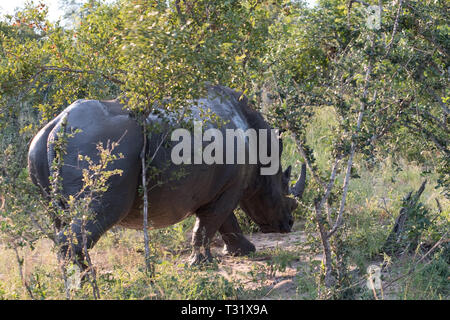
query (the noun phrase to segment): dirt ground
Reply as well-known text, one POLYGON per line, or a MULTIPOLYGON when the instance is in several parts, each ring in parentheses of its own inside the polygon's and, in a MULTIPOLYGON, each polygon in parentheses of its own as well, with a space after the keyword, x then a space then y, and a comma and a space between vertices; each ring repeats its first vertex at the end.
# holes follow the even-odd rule
MULTIPOLYGON (((231 282, 236 283, 244 289, 243 299, 314 299, 317 289, 314 274, 311 270, 311 264, 320 265, 322 258, 320 254, 313 256, 308 255, 307 238, 302 226, 294 225, 293 232, 286 234, 272 234, 254 233, 246 236, 256 247, 256 252, 249 256, 239 257, 229 256, 222 253, 223 243, 218 234, 214 239, 211 249, 216 262, 213 270, 231 282)), ((136 247, 136 243, 140 244, 142 235, 139 231, 131 235, 132 241, 128 243, 121 243, 116 245, 111 241, 112 237, 103 242, 101 240, 91 252, 91 257, 99 275, 106 274, 114 274, 116 266, 120 266, 130 276, 143 260, 143 250, 136 247)), ((58 269, 55 254, 52 249, 52 244, 50 240, 43 239, 39 241, 35 249, 25 254, 24 271, 26 278, 37 268, 45 268, 54 272, 58 269)), ((0 246, 0 282, 8 282, 9 286, 18 287, 10 289, 20 291, 21 283, 9 281, 10 277, 17 277, 17 263, 13 251, 0 246)), ((186 234, 184 249, 181 254, 177 251, 175 260, 171 260, 175 266, 179 264, 187 264, 190 256, 190 234, 186 234)), ((390 298, 389 292, 385 292, 384 298, 390 298)), ((358 285, 365 286, 365 282, 358 285)), ((121 239, 120 232, 117 236, 121 239)))
MULTIPOLYGON (((211 248, 217 263, 217 272, 228 280, 239 283, 246 293, 244 299, 294 299, 311 298, 303 295, 304 290, 299 290, 300 280, 312 275, 307 266, 314 260, 321 261, 321 255, 313 257, 307 256, 305 248, 306 236, 301 226, 295 225, 292 233, 284 234, 272 234, 254 233, 246 236, 256 247, 256 252, 250 256, 238 257, 227 256, 222 254, 223 242, 217 234, 211 248)), ((103 274, 114 273, 115 266, 119 265, 130 271, 137 265, 141 263, 143 252, 131 244, 121 244, 116 246, 108 242, 102 243, 102 240, 91 252, 91 257, 99 275, 103 274)), ((57 265, 55 254, 52 250, 52 243, 48 240, 41 240, 34 250, 25 255, 24 271, 26 275, 36 267, 45 266, 57 271, 57 265)), ((0 269, 0 280, 4 276, 10 276, 12 269, 16 269, 16 262, 12 250, 7 250, 3 255, 10 266, 4 265, 0 269), (9 257, 5 256, 8 251, 9 257)), ((190 252, 190 235, 186 233, 186 248, 176 260, 180 263, 188 263, 190 252)), ((140 240, 141 234, 137 232, 132 236, 140 240)))
MULTIPOLYGON (((309 259, 321 261, 322 257, 318 255, 314 257, 305 257, 299 249, 306 241, 306 236, 303 230, 295 230, 302 228, 299 226, 294 226, 294 231, 288 234, 266 233, 254 233, 246 236, 248 240, 254 244, 256 248, 255 254, 245 257, 234 257, 222 254, 223 242, 217 235, 212 244, 212 253, 218 260, 218 272, 227 279, 231 281, 239 281, 245 289, 255 292, 255 299, 297 299, 306 298, 299 295, 298 289, 298 277, 302 276, 301 270, 307 259, 309 259), (287 256, 286 266, 282 268, 276 266, 271 269, 274 257, 281 251, 287 256)), ((188 252, 183 258, 187 261, 189 254, 188 252)))

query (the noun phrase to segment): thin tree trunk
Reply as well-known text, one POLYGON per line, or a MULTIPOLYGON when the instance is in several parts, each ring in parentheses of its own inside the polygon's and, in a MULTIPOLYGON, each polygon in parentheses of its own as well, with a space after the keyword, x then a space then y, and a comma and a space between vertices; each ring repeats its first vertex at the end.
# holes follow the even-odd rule
POLYGON ((55 245, 57 253, 57 257, 58 263, 60 268, 64 283, 65 294, 67 300, 70 300, 71 298, 70 290, 68 281, 67 272, 66 266, 67 264, 66 260, 60 251, 61 245, 59 241, 55 241, 55 245))
MULTIPOLYGON (((351 171, 353 164, 353 160, 356 148, 356 143, 353 139, 351 145, 349 158, 347 164, 347 168, 343 186, 343 192, 339 209, 338 216, 332 229, 329 233, 329 236, 336 232, 339 227, 342 223, 343 219, 343 214, 345 207, 346 199, 348 191, 349 184, 351 177, 351 171)), ((361 126, 363 117, 366 107, 366 101, 368 94, 368 87, 370 79, 372 68, 372 62, 370 59, 366 71, 365 82, 362 100, 361 107, 358 116, 357 125, 355 135, 359 133, 361 126)))
MULTIPOLYGON (((343 223, 343 216, 349 184, 351 177, 351 169, 353 164, 353 160, 356 149, 356 143, 354 138, 351 143, 350 152, 347 164, 346 173, 343 185, 343 192, 337 217, 333 226, 330 231, 327 232, 324 222, 325 220, 322 214, 322 210, 323 210, 334 186, 338 164, 340 160, 340 156, 336 158, 332 168, 331 176, 324 195, 319 203, 316 204, 316 217, 324 253, 325 276, 324 281, 326 286, 330 287, 334 285, 333 269, 332 264, 332 255, 330 243, 330 239, 343 223)), ((355 132, 353 133, 354 137, 359 133, 366 107, 366 101, 368 94, 368 89, 372 68, 372 61, 369 60, 365 76, 365 82, 361 106, 358 115, 357 123, 355 132)))
POLYGON ((95 269, 90 258, 90 257, 87 246, 87 239, 85 225, 86 221, 83 217, 82 222, 81 234, 82 232, 83 249, 85 258, 88 265, 88 269, 89 273, 92 278, 93 279, 89 279, 93 292, 93 296, 95 300, 100 299, 100 292, 97 284, 96 273, 95 269))
POLYGON ((325 285, 330 288, 334 282, 333 274, 332 261, 331 248, 329 240, 330 236, 327 231, 325 227, 324 221, 325 219, 322 214, 322 210, 327 202, 335 183, 338 166, 340 158, 336 158, 332 168, 331 173, 330 180, 328 184, 325 192, 320 202, 315 204, 316 218, 318 227, 323 248, 324 255, 325 275, 325 285))
POLYGON ((31 299, 35 300, 35 299, 30 287, 27 282, 24 275, 23 268, 24 258, 20 258, 20 256, 17 247, 14 245, 13 249, 15 253, 17 262, 18 262, 19 272, 19 273, 21 280, 22 283, 26 289, 31 299))
POLYGON ((147 139, 146 124, 144 120, 143 131, 143 137, 144 141, 143 146, 141 153, 142 176, 143 196, 143 228, 144 236, 145 258, 146 271, 152 278, 154 274, 153 267, 151 263, 149 242, 148 227, 148 201, 147 178, 146 176, 147 172, 146 153, 147 139))

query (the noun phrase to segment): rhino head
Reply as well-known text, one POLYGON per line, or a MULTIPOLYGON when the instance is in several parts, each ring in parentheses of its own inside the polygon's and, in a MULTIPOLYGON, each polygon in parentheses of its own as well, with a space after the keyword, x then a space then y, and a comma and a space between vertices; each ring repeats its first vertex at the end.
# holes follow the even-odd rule
POLYGON ((289 188, 289 184, 291 172, 291 165, 284 172, 280 169, 277 174, 270 176, 259 176, 253 189, 241 200, 240 205, 244 211, 260 228, 263 233, 275 232, 286 233, 290 231, 294 222, 292 212, 297 208, 297 201, 288 195, 292 195, 296 198, 301 199, 305 187, 306 177, 306 166, 302 165, 300 177, 293 188, 289 188))

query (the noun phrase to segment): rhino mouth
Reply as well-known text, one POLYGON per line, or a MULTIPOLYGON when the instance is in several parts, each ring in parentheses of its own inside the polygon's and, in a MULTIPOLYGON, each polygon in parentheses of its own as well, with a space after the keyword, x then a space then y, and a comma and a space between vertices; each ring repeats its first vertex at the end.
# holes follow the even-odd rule
POLYGON ((262 233, 289 233, 291 230, 292 224, 290 223, 280 223, 280 224, 276 226, 267 224, 264 224, 259 226, 262 233))
POLYGON ((260 225, 259 228, 260 226, 260 231, 263 233, 273 233, 277 232, 273 226, 269 225, 260 225))

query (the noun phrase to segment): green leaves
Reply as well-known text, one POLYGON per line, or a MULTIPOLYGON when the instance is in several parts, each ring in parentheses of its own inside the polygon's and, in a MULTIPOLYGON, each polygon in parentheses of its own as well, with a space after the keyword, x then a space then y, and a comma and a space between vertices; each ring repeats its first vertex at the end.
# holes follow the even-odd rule
MULTIPOLYGON (((277 123, 289 123, 290 128, 299 136, 303 135, 312 113, 326 106, 333 106, 338 116, 339 125, 334 133, 336 141, 340 141, 334 151, 345 152, 344 141, 354 141, 368 160, 378 153, 383 154, 384 147, 375 145, 379 138, 383 140, 403 154, 415 155, 416 160, 420 158, 420 152, 406 152, 415 145, 414 149, 428 150, 434 146, 444 158, 448 158, 449 150, 446 141, 450 139, 445 123, 448 112, 448 103, 438 98, 447 94, 448 80, 445 61, 448 44, 442 36, 449 30, 443 26, 445 6, 442 2, 428 1, 408 1, 399 12, 398 3, 391 2, 383 4, 382 26, 381 30, 370 30, 365 27, 367 16, 360 4, 353 3, 350 11, 342 1, 324 1, 312 9, 298 7, 285 16, 280 16, 277 22, 270 27, 271 37, 267 43, 270 48, 265 58, 268 73, 265 77, 270 84, 270 88, 278 98, 272 101, 275 105, 271 114, 277 123), (351 138, 360 105, 365 105, 362 125, 357 139, 351 138), (367 87, 366 74, 368 64, 371 68, 369 83, 367 87), (410 17, 414 17, 414 23, 403 25, 410 17), (399 135, 403 138, 394 141, 399 135)), ((433 160, 423 158, 419 161, 428 162, 433 160)), ((449 180, 443 176, 442 181, 449 180)))

